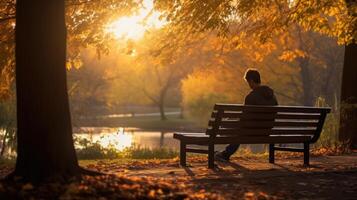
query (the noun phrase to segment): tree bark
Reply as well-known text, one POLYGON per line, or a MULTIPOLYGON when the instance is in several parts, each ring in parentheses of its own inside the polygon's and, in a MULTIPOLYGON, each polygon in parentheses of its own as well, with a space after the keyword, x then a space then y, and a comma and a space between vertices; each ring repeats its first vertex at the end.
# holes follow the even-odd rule
MULTIPOLYGON (((357 52, 357 48, 356 39, 355 37, 351 44, 347 44, 345 47, 344 59, 342 76, 341 97, 340 122, 339 134, 339 138, 346 146, 350 148, 357 149, 357 89, 355 88, 357 73, 357 57, 356 59, 357 52)), ((357 17, 357 15, 352 8, 355 3, 355 0, 345 0, 348 12, 351 16, 357 17)), ((355 23, 352 28, 357 28, 355 23)))
POLYGON ((18 145, 16 166, 13 175, 20 176, 26 180, 35 181, 41 181, 48 178, 57 177, 65 178, 79 174, 80 170, 74 148, 67 90, 66 73, 66 38, 65 15, 65 4, 64 0, 49 1, 50 0, 17 0, 16 11, 17 12, 15 37, 16 43, 16 75, 17 97, 17 113, 18 133, 17 143, 18 145))
POLYGON ((353 42, 352 44, 346 45, 345 48, 344 64, 342 77, 341 98, 340 122, 339 137, 342 142, 351 148, 357 148, 357 91, 356 87, 357 69, 357 44, 353 42))
POLYGON ((300 72, 302 81, 303 91, 303 104, 306 106, 310 106, 314 105, 314 98, 312 85, 311 74, 309 70, 309 59, 307 58, 298 58, 298 60, 301 70, 300 72))

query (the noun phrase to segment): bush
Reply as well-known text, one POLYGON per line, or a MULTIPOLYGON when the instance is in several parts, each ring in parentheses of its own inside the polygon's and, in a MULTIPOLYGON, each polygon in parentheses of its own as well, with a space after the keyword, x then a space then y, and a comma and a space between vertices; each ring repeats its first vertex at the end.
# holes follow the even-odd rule
POLYGON ((152 149, 148 148, 141 148, 140 146, 136 146, 130 147, 120 151, 113 146, 105 147, 102 146, 98 143, 93 143, 86 139, 78 139, 78 137, 75 141, 78 147, 76 151, 77 151, 77 155, 78 159, 84 160, 97 159, 115 159, 122 158, 145 159, 166 159, 173 158, 178 156, 178 152, 172 149, 162 148, 156 148, 152 149))
MULTIPOLYGON (((100 144, 96 143, 93 144, 88 146, 82 149, 78 149, 77 151, 77 155, 79 159, 87 160, 90 159, 99 159, 108 158, 112 156, 113 156, 113 154, 109 154, 109 155, 106 154, 104 149, 102 148, 100 144)), ((115 158, 115 157, 116 156, 112 157, 115 158)))

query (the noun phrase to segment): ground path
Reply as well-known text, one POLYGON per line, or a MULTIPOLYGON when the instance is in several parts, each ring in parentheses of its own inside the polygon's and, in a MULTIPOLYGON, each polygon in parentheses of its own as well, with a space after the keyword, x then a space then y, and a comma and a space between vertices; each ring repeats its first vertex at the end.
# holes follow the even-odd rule
MULTIPOLYGON (((261 156, 244 156, 234 157, 231 163, 219 163, 214 170, 207 169, 207 160, 206 156, 188 157, 189 166, 184 168, 180 167, 178 158, 161 160, 138 160, 126 159, 81 161, 80 164, 85 167, 114 175, 106 175, 98 177, 85 177, 81 182, 65 185, 58 183, 53 183, 35 187, 30 184, 15 183, 10 185, 6 183, 0 183, 0 199, 37 199, 121 199, 143 199, 217 199, 328 199, 357 199, 357 153, 340 156, 311 156, 311 167, 302 167, 302 155, 279 154, 276 158, 276 164, 268 164, 267 155, 261 156)), ((4 165, 0 165, 0 177, 5 176, 13 169, 13 165, 4 165)))
POLYGON ((288 158, 278 157, 275 164, 268 164, 267 158, 247 157, 236 157, 229 163, 219 163, 215 170, 209 170, 206 166, 207 162, 205 157, 195 157, 188 160, 190 166, 185 168, 178 167, 178 159, 166 160, 160 160, 134 161, 129 164, 115 161, 100 161, 94 164, 88 164, 88 167, 109 173, 114 173, 120 175, 146 177, 153 180, 164 181, 183 186, 187 190, 207 192, 215 193, 226 199, 357 199, 357 154, 352 154, 343 156, 320 156, 311 158, 311 166, 306 168, 302 166, 302 157, 288 158))

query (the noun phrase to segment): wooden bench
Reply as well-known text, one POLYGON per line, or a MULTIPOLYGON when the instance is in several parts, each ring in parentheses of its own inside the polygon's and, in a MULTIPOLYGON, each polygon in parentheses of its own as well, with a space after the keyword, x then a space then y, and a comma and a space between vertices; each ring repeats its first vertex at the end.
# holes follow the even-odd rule
POLYGON ((208 168, 214 168, 214 156, 215 152, 214 147, 215 144, 269 144, 269 162, 274 164, 274 151, 281 151, 304 152, 304 165, 309 165, 309 145, 316 142, 320 136, 326 116, 330 112, 330 108, 309 107, 287 106, 251 106, 235 104, 215 104, 214 109, 209 120, 208 127, 205 133, 174 133, 174 138, 180 140, 180 162, 181 166, 186 166, 186 152, 208 154, 208 168), (304 148, 278 147, 274 144, 286 144, 288 143, 302 143, 304 148), (188 145, 201 145, 208 146, 208 150, 189 147, 188 145))

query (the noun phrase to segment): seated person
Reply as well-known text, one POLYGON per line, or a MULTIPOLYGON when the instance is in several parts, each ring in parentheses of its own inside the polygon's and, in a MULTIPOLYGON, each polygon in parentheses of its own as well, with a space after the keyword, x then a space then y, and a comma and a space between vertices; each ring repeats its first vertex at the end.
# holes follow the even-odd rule
MULTIPOLYGON (((273 91, 274 90, 269 87, 264 85, 261 85, 260 74, 256 69, 248 69, 246 72, 244 77, 249 86, 252 90, 251 91, 245 98, 244 104, 247 105, 278 105, 278 103, 273 91)), ((231 155, 233 155, 238 149, 240 145, 241 144, 231 144, 226 147, 224 151, 216 153, 215 158, 216 159, 220 161, 226 162, 229 161, 231 155)))

